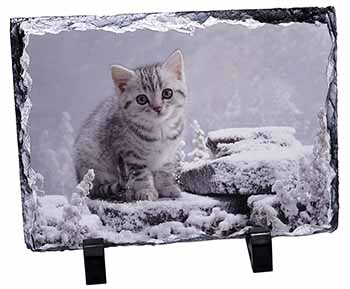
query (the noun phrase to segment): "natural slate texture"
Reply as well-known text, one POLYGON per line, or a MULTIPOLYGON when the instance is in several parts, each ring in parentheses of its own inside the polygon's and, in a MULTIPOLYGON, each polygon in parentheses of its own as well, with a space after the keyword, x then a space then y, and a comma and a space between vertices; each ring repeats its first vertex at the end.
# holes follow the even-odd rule
POLYGON ((232 10, 222 11, 190 12, 178 12, 177 15, 184 16, 189 16, 194 21, 198 21, 199 23, 203 23, 210 17, 229 20, 242 20, 253 19, 261 23, 278 24, 292 22, 303 22, 312 24, 316 22, 324 23, 328 24, 330 15, 331 14, 335 15, 335 11, 334 7, 326 7, 322 8, 318 7, 306 7, 302 8, 292 8, 284 9, 286 8, 263 9, 232 10))
POLYGON ((29 59, 25 49, 29 41, 29 34, 58 33, 62 31, 99 29, 121 33, 125 32, 125 28, 140 29, 145 28, 144 24, 153 26, 155 30, 164 31, 172 29, 182 32, 191 33, 190 29, 185 24, 191 23, 200 25, 210 17, 218 21, 231 20, 240 21, 244 24, 246 20, 253 20, 258 23, 277 24, 295 22, 303 22, 312 24, 319 23, 327 24, 333 44, 329 57, 328 76, 328 92, 326 102, 328 128, 331 140, 331 164, 337 175, 332 183, 332 205, 333 209, 332 230, 336 230, 338 223, 338 148, 337 125, 337 72, 336 68, 337 54, 337 46, 336 41, 337 35, 335 9, 331 7, 309 7, 305 8, 246 10, 165 13, 135 14, 112 16, 75 16, 53 17, 19 18, 12 18, 10 25, 13 77, 19 153, 19 162, 24 224, 25 241, 29 248, 33 248, 31 234, 32 225, 35 220, 35 202, 32 192, 32 187, 34 183, 34 172, 30 165, 30 139, 28 131, 28 121, 31 105, 31 101, 28 94, 31 88, 31 78, 27 71, 29 59))

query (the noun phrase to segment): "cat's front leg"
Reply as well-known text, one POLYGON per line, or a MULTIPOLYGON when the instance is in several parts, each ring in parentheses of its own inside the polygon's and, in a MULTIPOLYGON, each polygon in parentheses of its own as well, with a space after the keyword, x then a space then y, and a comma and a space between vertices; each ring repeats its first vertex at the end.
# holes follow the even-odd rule
POLYGON ((140 167, 132 168, 131 186, 135 194, 135 200, 157 200, 159 196, 159 194, 156 188, 155 189, 154 179, 152 174, 150 170, 145 167, 140 167))
POLYGON ((161 168, 161 169, 155 172, 154 175, 155 186, 158 191, 160 196, 162 197, 175 198, 180 196, 181 195, 181 191, 175 180, 174 169, 174 165, 170 163, 169 163, 165 165, 161 168))

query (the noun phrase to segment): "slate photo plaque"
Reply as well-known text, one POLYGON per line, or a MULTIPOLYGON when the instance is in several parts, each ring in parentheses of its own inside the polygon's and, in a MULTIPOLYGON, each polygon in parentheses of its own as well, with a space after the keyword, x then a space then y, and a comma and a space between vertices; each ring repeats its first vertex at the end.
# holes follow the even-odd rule
POLYGON ((11 44, 25 243, 33 251, 80 249, 84 239, 103 238, 108 245, 160 244, 184 241, 241 238, 253 227, 268 227, 273 236, 296 236, 335 231, 338 223, 338 151, 337 128, 336 20, 334 7, 300 8, 135 14, 108 16, 80 16, 11 18, 11 44))

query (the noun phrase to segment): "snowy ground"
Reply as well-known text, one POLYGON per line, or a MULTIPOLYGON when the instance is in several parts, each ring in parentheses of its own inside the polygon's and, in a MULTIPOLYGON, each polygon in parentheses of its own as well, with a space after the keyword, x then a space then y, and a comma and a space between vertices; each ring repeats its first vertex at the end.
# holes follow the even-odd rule
POLYGON ((320 128, 313 146, 303 146, 294 137, 295 129, 280 127, 223 130, 209 133, 205 145, 204 136, 198 127, 197 149, 191 154, 194 158, 191 163, 182 162, 179 173, 179 180, 184 192, 176 199, 160 199, 156 201, 140 201, 124 203, 114 203, 101 200, 92 200, 88 198, 95 175, 93 170, 89 171, 71 194, 61 195, 45 195, 43 188, 44 178, 38 173, 33 189, 33 199, 29 205, 34 215, 33 222, 26 237, 26 241, 29 247, 35 250, 44 250, 62 248, 80 248, 83 240, 87 238, 104 238, 106 242, 116 244, 155 244, 189 240, 238 237, 243 235, 252 226, 265 226, 270 228, 273 236, 284 235, 303 235, 331 229, 330 223, 333 216, 330 185, 335 174, 329 163, 329 138, 325 121, 325 114, 321 111, 319 116, 320 128), (210 193, 216 196, 203 196, 210 193))
POLYGON ((139 201, 131 203, 110 203, 105 201, 91 200, 87 199, 85 204, 77 206, 71 205, 65 197, 56 195, 38 197, 40 221, 40 229, 35 234, 36 244, 40 250, 65 246, 72 248, 77 248, 81 245, 81 241, 86 238, 97 237, 102 237, 108 242, 119 244, 148 243, 153 244, 194 239, 205 236, 217 238, 243 234, 242 229, 246 227, 247 221, 247 216, 228 213, 225 209, 225 202, 221 202, 212 198, 182 193, 181 197, 175 200, 163 199, 156 201, 139 201))

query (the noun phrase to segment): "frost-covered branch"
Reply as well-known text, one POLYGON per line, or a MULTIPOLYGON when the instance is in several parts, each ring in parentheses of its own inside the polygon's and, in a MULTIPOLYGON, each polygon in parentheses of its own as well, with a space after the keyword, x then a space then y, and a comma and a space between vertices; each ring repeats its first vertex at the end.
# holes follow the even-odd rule
POLYGON ((76 190, 75 191, 72 195, 70 202, 72 205, 80 207, 86 207, 86 199, 90 193, 91 188, 92 190, 93 185, 93 181, 95 177, 94 170, 90 169, 84 176, 82 181, 76 186, 76 190))
POLYGON ((205 133, 201 128, 198 121, 194 120, 191 126, 192 127, 194 136, 192 142, 194 148, 193 149, 188 155, 193 161, 197 161, 207 159, 209 158, 209 151, 205 143, 205 133))
POLYGON ((300 159, 298 172, 297 176, 286 176, 276 181, 272 188, 276 195, 269 197, 269 203, 262 199, 257 201, 254 197, 249 197, 249 205, 252 209, 253 213, 250 220, 257 225, 267 225, 271 227, 274 232, 283 232, 287 226, 290 233, 299 227, 307 225, 317 227, 325 227, 329 226, 332 215, 331 204, 331 183, 335 175, 335 173, 330 165, 330 139, 327 129, 325 112, 322 108, 318 115, 319 127, 314 143, 313 152, 311 156, 300 159))

